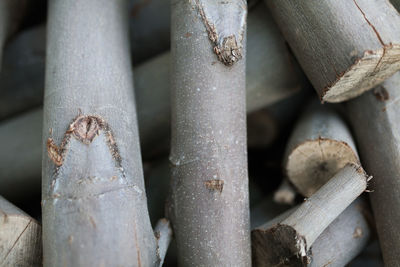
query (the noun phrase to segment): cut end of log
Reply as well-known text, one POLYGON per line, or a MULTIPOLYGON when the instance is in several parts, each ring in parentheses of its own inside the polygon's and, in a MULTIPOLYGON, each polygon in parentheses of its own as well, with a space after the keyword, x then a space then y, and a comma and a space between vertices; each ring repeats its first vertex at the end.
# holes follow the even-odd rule
POLYGON ((310 263, 310 259, 308 253, 307 245, 304 237, 299 234, 293 227, 287 225, 279 224, 266 230, 258 228, 252 231, 252 245, 253 261, 256 266, 306 266, 310 263))
POLYGON ((290 154, 286 166, 286 172, 289 179, 296 187, 303 196, 310 197, 315 192, 337 173, 341 169, 348 163, 359 163, 358 157, 354 150, 345 142, 336 140, 320 138, 316 140, 309 140, 299 145, 290 154), (309 178, 313 176, 313 180, 309 178))
POLYGON ((376 86, 392 75, 400 69, 400 44, 389 44, 378 50, 374 51, 365 51, 363 57, 358 59, 350 68, 343 73, 338 74, 337 80, 322 90, 321 99, 324 102, 332 102, 332 103, 345 101, 356 97, 360 95, 364 92, 376 86))

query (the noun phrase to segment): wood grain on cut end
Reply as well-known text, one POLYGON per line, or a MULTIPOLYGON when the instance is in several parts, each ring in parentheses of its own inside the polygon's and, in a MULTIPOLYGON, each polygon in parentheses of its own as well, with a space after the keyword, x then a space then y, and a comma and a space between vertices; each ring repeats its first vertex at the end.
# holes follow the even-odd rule
POLYGON ((386 45, 382 48, 375 51, 365 51, 363 57, 359 59, 347 70, 344 73, 340 74, 336 81, 322 90, 321 97, 322 101, 329 102, 342 102, 356 97, 360 95, 364 92, 374 87, 392 75, 400 69, 400 44, 389 44, 391 45, 386 45))
POLYGON ((286 165, 286 172, 289 179, 303 195, 309 197, 337 173, 342 168, 349 162, 355 163, 359 162, 358 157, 354 150, 345 142, 329 139, 320 138, 316 140, 308 140, 302 143, 293 149, 289 155, 286 165))
POLYGON ((24 267, 41 266, 42 260, 41 227, 39 223, 2 198, 0 196, 0 266, 17 266, 24 267))
POLYGON ((257 228, 252 231, 252 252, 253 262, 257 267, 266 266, 264 267, 277 266, 305 266, 309 263, 309 258, 306 252, 307 250, 305 239, 291 226, 280 224, 278 224, 266 230, 261 228, 257 228))

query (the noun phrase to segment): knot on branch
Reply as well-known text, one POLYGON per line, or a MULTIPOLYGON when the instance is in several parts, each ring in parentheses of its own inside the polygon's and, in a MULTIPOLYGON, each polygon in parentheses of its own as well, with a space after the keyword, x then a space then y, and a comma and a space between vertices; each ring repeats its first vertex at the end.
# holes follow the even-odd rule
POLYGON ((236 39, 234 35, 230 35, 232 36, 225 37, 222 42, 222 44, 214 47, 214 51, 216 54, 219 60, 226 65, 231 66, 236 62, 242 58, 241 48, 237 45, 237 43, 236 39))
POLYGON ((70 123, 69 127, 65 133, 60 146, 57 146, 54 141, 53 138, 49 137, 46 144, 48 156, 55 164, 58 167, 62 166, 67 152, 67 147, 71 138, 71 136, 83 143, 89 145, 100 133, 100 131, 103 131, 105 135, 107 144, 109 148, 113 158, 116 162, 116 166, 121 168, 121 159, 118 148, 116 143, 112 132, 108 124, 104 119, 99 116, 95 115, 79 115, 70 123))

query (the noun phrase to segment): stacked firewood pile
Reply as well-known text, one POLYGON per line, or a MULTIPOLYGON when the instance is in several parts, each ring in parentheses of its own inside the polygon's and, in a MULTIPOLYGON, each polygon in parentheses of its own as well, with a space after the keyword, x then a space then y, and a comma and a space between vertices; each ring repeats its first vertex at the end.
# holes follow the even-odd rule
POLYGON ((342 266, 400 266, 400 236, 397 224, 400 218, 400 47, 400 1, 372 0, 270 0, 260 1, 230 0, 52 0, 48 1, 0 0, 0 227, 0 266, 342 266))

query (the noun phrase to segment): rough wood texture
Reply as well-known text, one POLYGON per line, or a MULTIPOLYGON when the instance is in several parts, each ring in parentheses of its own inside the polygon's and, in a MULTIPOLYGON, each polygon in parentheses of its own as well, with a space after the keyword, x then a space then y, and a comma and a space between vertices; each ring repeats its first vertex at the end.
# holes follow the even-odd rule
POLYGON ((24 267, 41 266, 42 262, 42 252, 41 231, 41 227, 38 222, 33 219, 22 211, 0 196, 0 266, 13 266, 24 267))
POLYGON ((258 256, 256 258, 263 260, 255 262, 262 266, 305 266, 310 263, 310 249, 313 245, 315 241, 328 226, 366 189, 368 177, 359 165, 348 164, 314 194, 303 202, 298 208, 285 218, 273 224, 268 223, 252 232, 253 254, 258 256))
POLYGON ((73 1, 55 0, 49 2, 46 65, 46 80, 44 104, 43 148, 43 174, 42 193, 44 266, 158 266, 157 243, 148 216, 140 153, 133 89, 133 81, 129 50, 127 2, 122 0, 111 1, 105 0, 83 0, 73 1))
MULTIPOLYGON (((313 266, 317 267, 326 266, 335 266, 339 267, 344 266, 348 263, 361 252, 368 242, 372 232, 369 224, 370 214, 365 200, 359 199, 355 201, 332 222, 322 233, 316 240, 308 253, 310 256, 310 263, 302 265, 305 266, 313 266)), ((253 238, 253 261, 256 266, 270 266, 263 257, 264 251, 268 246, 263 238, 265 231, 280 222, 279 220, 272 223, 268 223, 268 229, 263 226, 257 228, 252 231, 253 238)), ((289 261, 274 266, 300 266, 303 264, 295 265, 297 263, 289 261)), ((294 211, 290 210, 287 214, 294 211)))
POLYGON ((319 104, 317 101, 313 101, 305 111, 296 126, 287 145, 284 166, 288 178, 303 196, 310 196, 324 184, 339 170, 345 166, 348 162, 358 163, 359 161, 355 146, 354 141, 348 128, 342 119, 328 106, 319 104))
POLYGON ((173 59, 171 75, 172 83, 172 135, 170 161, 172 166, 171 185, 172 190, 169 211, 178 247, 178 261, 181 266, 251 266, 248 181, 246 145, 245 73, 245 36, 247 7, 245 1, 234 1, 216 2, 212 0, 198 0, 192 1, 172 0, 171 53, 173 59))
POLYGON ((398 103, 400 96, 400 74, 399 72, 379 86, 357 99, 348 103, 348 112, 357 140, 362 162, 368 172, 375 177, 370 185, 373 191, 370 195, 373 210, 375 217, 380 243, 382 249, 385 265, 390 266, 396 266, 400 264, 400 235, 397 222, 400 221, 400 167, 399 163, 400 143, 400 107, 398 103))
POLYGON ((289 43, 305 72, 317 91, 322 101, 333 102, 341 102, 357 96, 377 85, 400 69, 400 15, 387 0, 340 0, 336 1, 324 0, 299 1, 283 0, 265 0, 285 37, 289 43))
POLYGON ((1 71, 2 59, 3 49, 6 42, 10 36, 12 34, 16 31, 19 23, 25 12, 27 0, 1 0, 0 3, 0 69, 1 71))

